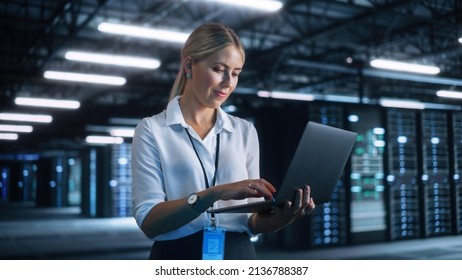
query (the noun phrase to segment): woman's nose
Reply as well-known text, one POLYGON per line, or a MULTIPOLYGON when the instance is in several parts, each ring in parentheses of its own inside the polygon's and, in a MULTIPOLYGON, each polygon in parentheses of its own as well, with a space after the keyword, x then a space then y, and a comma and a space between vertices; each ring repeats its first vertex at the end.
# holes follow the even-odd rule
POLYGON ((222 84, 224 86, 225 86, 229 87, 231 84, 231 74, 225 71, 223 75, 222 84))

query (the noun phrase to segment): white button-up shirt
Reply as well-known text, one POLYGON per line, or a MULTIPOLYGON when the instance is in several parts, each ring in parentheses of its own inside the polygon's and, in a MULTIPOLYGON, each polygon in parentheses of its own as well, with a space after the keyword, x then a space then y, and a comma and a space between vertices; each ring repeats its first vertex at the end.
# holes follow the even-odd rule
MULTIPOLYGON (((229 115, 220 108, 218 109, 217 120, 214 126, 207 136, 202 140, 197 134, 185 121, 179 106, 179 96, 170 101, 165 111, 151 117, 143 119, 137 126, 133 140, 132 157, 134 215, 137 223, 140 228, 149 211, 157 204, 169 200, 173 200, 187 197, 191 193, 204 190, 206 186, 202 168, 187 133, 185 129, 189 132, 206 171, 210 186, 215 173, 216 134, 220 134, 219 160, 217 171, 216 185, 234 182, 242 180, 259 178, 259 145, 257 132, 252 123, 243 119, 229 115)), ((208 225, 209 214, 203 213, 193 221, 177 229, 157 236, 152 240, 170 240, 180 238, 196 232, 208 225)), ((251 214, 228 213, 215 215, 219 226, 224 228, 228 231, 250 233, 248 226, 248 219, 251 214)), ((241 204, 260 199, 248 199, 244 200, 217 201, 213 207, 221 207, 241 204)))

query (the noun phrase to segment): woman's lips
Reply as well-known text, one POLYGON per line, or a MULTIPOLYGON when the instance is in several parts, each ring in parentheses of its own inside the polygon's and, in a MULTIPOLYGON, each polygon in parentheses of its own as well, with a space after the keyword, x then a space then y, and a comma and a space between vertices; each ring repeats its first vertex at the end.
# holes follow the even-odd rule
POLYGON ((227 94, 223 92, 219 91, 215 91, 216 94, 220 97, 227 97, 227 94))

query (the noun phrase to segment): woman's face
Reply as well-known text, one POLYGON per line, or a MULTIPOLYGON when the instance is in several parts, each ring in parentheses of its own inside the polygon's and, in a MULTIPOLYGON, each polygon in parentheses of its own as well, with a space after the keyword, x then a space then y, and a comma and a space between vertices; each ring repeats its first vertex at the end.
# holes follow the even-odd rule
POLYGON ((198 105, 213 109, 218 108, 229 96, 233 92, 237 85, 239 75, 243 67, 243 58, 240 51, 234 46, 229 46, 211 55, 205 60, 192 64, 192 77, 189 81, 184 93, 187 94, 192 94, 195 100, 199 103, 198 105))

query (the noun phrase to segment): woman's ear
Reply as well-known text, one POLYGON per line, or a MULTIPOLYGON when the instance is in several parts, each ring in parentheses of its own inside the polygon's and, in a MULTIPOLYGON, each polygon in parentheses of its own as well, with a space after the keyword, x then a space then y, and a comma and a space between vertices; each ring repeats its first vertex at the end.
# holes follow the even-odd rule
POLYGON ((185 59, 183 64, 184 70, 186 74, 192 74, 192 59, 189 57, 185 59))

